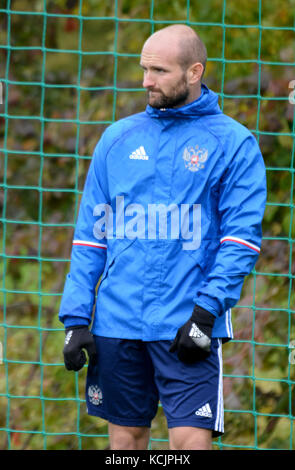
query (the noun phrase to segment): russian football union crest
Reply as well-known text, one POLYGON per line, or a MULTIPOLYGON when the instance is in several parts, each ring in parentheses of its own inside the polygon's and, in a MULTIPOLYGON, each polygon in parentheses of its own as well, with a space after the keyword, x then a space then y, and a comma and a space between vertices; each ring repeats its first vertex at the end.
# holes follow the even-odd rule
POLYGON ((100 405, 102 402, 102 393, 101 389, 98 386, 94 385, 90 385, 88 389, 88 394, 90 402, 95 405, 100 405))
POLYGON ((186 168, 191 171, 194 172, 198 171, 204 168, 205 165, 204 165, 207 160, 208 156, 208 151, 207 149, 203 149, 196 145, 195 147, 191 146, 186 147, 183 153, 183 157, 184 163, 186 168))

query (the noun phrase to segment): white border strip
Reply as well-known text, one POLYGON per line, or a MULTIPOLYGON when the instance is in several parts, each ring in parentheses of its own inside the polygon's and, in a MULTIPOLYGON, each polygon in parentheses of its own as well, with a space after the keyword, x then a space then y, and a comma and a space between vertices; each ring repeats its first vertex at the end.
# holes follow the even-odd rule
POLYGON ((224 413, 223 392, 223 371, 222 350, 222 342, 220 338, 218 339, 219 345, 218 349, 219 367, 219 373, 218 394, 217 411, 217 415, 215 423, 215 431, 224 432, 224 413))
POLYGON ((220 241, 220 243, 222 243, 226 241, 232 241, 238 243, 239 243, 250 248, 259 253, 260 253, 260 248, 257 246, 243 239, 237 237, 229 236, 224 236, 220 241))
POLYGON ((73 245, 78 246, 76 245, 85 246, 94 247, 96 248, 107 249, 107 246, 104 244, 97 243, 95 242, 91 242, 79 240, 73 240, 73 245))
POLYGON ((233 332, 231 318, 231 309, 229 309, 225 312, 225 316, 226 320, 225 321, 226 325, 226 329, 228 337, 232 338, 233 336, 233 332))

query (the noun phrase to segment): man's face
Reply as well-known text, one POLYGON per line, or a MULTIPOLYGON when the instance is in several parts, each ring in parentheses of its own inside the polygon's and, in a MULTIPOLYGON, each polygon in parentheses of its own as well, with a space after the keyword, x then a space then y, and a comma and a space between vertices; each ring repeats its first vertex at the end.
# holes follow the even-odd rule
POLYGON ((143 87, 147 89, 148 97, 148 104, 155 108, 170 108, 182 106, 188 102, 190 91, 187 80, 187 76, 178 62, 176 53, 172 45, 168 48, 163 45, 155 44, 155 41, 147 42, 142 51, 140 64, 144 72, 143 87))

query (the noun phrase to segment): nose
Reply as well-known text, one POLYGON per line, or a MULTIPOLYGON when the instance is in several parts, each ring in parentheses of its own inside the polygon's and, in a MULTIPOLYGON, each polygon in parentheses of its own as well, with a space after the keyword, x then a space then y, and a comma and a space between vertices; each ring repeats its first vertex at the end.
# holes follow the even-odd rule
POLYGON ((146 71, 144 74, 143 83, 143 87, 146 88, 151 88, 155 86, 155 82, 150 73, 151 72, 146 71))

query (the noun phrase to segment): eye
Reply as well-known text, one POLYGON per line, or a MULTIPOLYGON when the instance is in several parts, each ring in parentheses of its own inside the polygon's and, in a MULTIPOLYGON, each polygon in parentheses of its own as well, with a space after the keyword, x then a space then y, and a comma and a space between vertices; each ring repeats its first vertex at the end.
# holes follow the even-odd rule
MULTIPOLYGON (((160 67, 157 67, 153 66, 155 67, 150 67, 150 70, 154 72, 160 73, 164 73, 168 71, 160 67)), ((148 68, 140 64, 140 66, 142 69, 145 74, 148 70, 148 68)))

